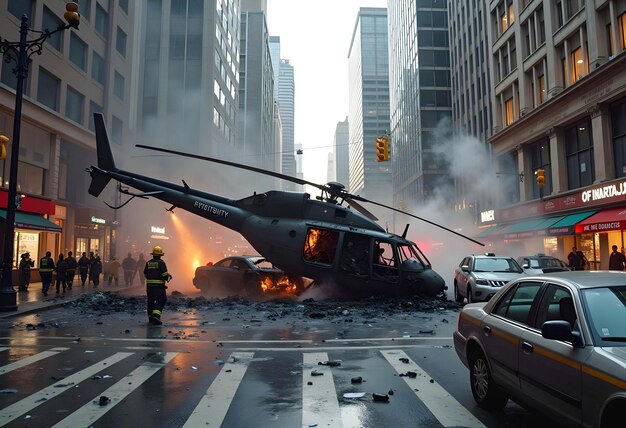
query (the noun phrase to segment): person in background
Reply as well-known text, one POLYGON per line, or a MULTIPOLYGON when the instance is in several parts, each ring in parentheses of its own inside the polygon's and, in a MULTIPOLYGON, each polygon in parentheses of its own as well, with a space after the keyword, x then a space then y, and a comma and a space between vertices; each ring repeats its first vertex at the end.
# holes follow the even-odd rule
POLYGON ((80 285, 84 286, 88 276, 90 261, 86 256, 86 252, 83 252, 81 257, 78 261, 78 268, 82 284, 80 285))
POLYGON ((101 262, 102 266, 103 282, 107 282, 110 285, 111 280, 110 275, 110 267, 111 261, 109 260, 105 260, 101 262))
POLYGON ((588 262, 587 258, 581 250, 578 250, 577 253, 578 256, 580 261, 580 269, 578 270, 584 270, 587 268, 588 262))
POLYGON ((72 288, 77 266, 77 262, 73 254, 70 250, 66 259, 65 258, 66 272, 66 276, 65 281, 68 289, 72 289, 72 288))
POLYGON ((125 286, 132 286, 133 281, 135 273, 137 269, 137 263, 130 252, 129 252, 126 258, 122 262, 122 268, 124 272, 124 278, 125 286))
POLYGON ((121 265, 113 255, 109 264, 109 270, 108 285, 110 286, 112 282, 113 279, 116 287, 117 286, 119 285, 119 272, 121 265))
POLYGON ((155 325, 162 325, 161 319, 162 311, 167 300, 166 293, 167 286, 165 284, 171 280, 172 276, 168 273, 166 263, 160 258, 165 254, 160 246, 155 246, 150 254, 154 257, 145 264, 144 273, 146 279, 147 291, 147 310, 150 324, 155 325))
POLYGON ((94 284, 94 287, 98 287, 100 279, 100 275, 102 272, 102 263, 99 255, 95 256, 90 267, 90 277, 94 284))
POLYGON ((144 258, 144 257, 143 253, 140 253, 139 257, 136 263, 136 267, 135 274, 133 274, 133 279, 134 281, 134 277, 137 273, 139 274, 139 278, 140 284, 141 286, 145 285, 145 279, 144 270, 146 262, 144 258))
POLYGON ((574 246, 568 256, 568 265, 572 271, 580 270, 581 262, 580 257, 578 253, 577 248, 574 246))
POLYGON ((53 277, 53 272, 55 269, 55 264, 51 256, 51 252, 47 251, 44 257, 40 259, 39 268, 40 275, 42 280, 42 291, 44 296, 48 296, 48 291, 52 283, 53 277))
POLYGON ((62 285, 63 293, 65 293, 66 289, 66 264, 64 259, 64 255, 60 252, 56 265, 56 294, 60 293, 61 287, 62 285))
POLYGON ((30 280, 30 271, 31 267, 34 267, 34 261, 30 259, 30 255, 29 252, 26 252, 21 255, 21 259, 19 265, 18 283, 19 287, 19 291, 28 291, 28 288, 30 280))
POLYGON ((609 270, 624 271, 625 265, 626 267, 626 262, 625 258, 623 254, 616 249, 618 249, 617 245, 612 245, 612 252, 609 258, 609 270))
POLYGON ((89 261, 89 281, 94 282, 94 284, 95 286, 95 282, 93 279, 92 270, 93 272, 93 265, 95 264, 96 260, 94 253, 95 252, 90 252, 89 261))

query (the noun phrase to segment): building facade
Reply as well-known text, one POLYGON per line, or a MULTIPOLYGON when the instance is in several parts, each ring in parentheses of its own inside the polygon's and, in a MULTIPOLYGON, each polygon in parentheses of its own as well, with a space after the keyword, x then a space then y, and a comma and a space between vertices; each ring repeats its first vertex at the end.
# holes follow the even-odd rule
POLYGON ((335 171, 334 172, 335 181, 340 183, 347 187, 349 184, 349 124, 347 116, 344 121, 337 123, 334 137, 333 150, 333 156, 334 158, 333 163, 335 171))
MULTIPOLYGON (((375 143, 377 137, 389 132, 389 63, 387 31, 387 10, 383 8, 360 8, 356 21, 348 53, 349 85, 349 192, 375 199, 378 203, 391 204, 391 162, 377 162, 375 143)), ((382 219, 389 213, 375 213, 382 219)), ((392 150, 391 157, 395 156, 392 150)))
MULTIPOLYGON (((290 63, 289 59, 281 59, 279 67, 278 86, 278 107, 282 125, 283 132, 282 141, 282 173, 291 176, 296 176, 296 162, 294 153, 295 147, 295 81, 294 68, 290 63)), ((288 190, 296 190, 296 185, 286 181, 283 185, 283 189, 288 190)))
MULTIPOLYGON (((81 17, 79 28, 56 33, 44 43, 41 55, 31 55, 22 106, 17 192, 25 196, 17 212, 14 264, 19 261, 19 254, 28 251, 37 262, 45 252, 59 253, 93 251, 105 259, 115 252, 116 234, 118 221, 113 210, 103 208, 103 203, 87 194, 90 178, 84 168, 96 163, 93 112, 103 113, 108 126, 114 152, 118 152, 130 128, 130 108, 133 98, 130 86, 132 76, 133 28, 136 10, 129 1, 103 2, 85 0, 79 3, 81 17)), ((55 29, 63 23, 64 3, 52 0, 1 0, 0 5, 0 38, 18 42, 21 15, 29 17, 29 27, 34 30, 55 29)), ((16 77, 13 73, 14 63, 2 61, 0 65, 0 133, 12 138, 15 100, 16 77)), ((9 157, 0 163, 3 191, 8 188, 9 160, 12 153, 9 145, 9 157)), ((115 199, 113 188, 101 197, 113 204, 115 199)), ((36 38, 38 34, 32 33, 28 39, 36 38)))
POLYGON ((624 120, 626 113, 626 2, 613 0, 560 2, 507 0, 489 2, 489 59, 493 82, 494 132, 490 139, 497 167, 511 165, 511 172, 524 177, 519 184, 519 201, 501 200, 482 217, 492 226, 478 234, 485 239, 505 242, 509 247, 548 253, 565 258, 573 245, 583 250, 592 267, 606 269, 611 245, 626 245, 625 224, 622 217, 626 211, 626 130, 624 120), (535 177, 539 170, 545 175, 545 185, 539 186, 535 177))
MULTIPOLYGON (((389 45, 390 55, 389 74, 390 130, 392 145, 391 162, 393 173, 393 204, 398 207, 413 207, 424 204, 436 197, 437 190, 451 188, 452 183, 445 163, 436 148, 450 133, 452 113, 447 0, 390 0, 388 4, 389 12, 389 45)), ((351 122, 351 145, 353 127, 351 122)))

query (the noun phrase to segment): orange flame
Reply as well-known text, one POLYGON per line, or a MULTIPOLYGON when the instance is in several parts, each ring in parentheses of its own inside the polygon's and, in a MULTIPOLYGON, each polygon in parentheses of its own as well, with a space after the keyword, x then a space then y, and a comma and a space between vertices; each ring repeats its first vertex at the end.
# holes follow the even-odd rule
POLYGON ((269 292, 282 292, 288 294, 293 294, 297 293, 298 289, 298 284, 287 276, 282 276, 274 282, 271 277, 266 277, 262 279, 260 285, 261 289, 264 293, 269 292))

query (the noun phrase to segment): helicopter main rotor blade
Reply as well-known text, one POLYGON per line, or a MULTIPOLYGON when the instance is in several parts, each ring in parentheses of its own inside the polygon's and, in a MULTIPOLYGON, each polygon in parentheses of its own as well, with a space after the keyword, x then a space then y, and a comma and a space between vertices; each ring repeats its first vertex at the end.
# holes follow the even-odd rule
POLYGON ((376 221, 378 220, 378 218, 368 210, 364 207, 356 202, 355 200, 348 197, 344 198, 344 200, 351 206, 356 210, 371 220, 376 221))
POLYGON ((309 185, 317 188, 321 190, 327 190, 327 186, 322 185, 287 175, 264 169, 251 166, 205 156, 168 149, 137 144, 136 147, 177 155, 183 156, 216 163, 230 166, 263 174, 289 181, 302 185, 309 185))
POLYGON ((426 219, 407 212, 390 206, 373 201, 367 199, 356 195, 346 195, 346 198, 358 199, 360 201, 369 203, 389 209, 396 212, 404 214, 422 221, 445 230, 475 243, 482 246, 486 245, 469 237, 446 227, 426 219))

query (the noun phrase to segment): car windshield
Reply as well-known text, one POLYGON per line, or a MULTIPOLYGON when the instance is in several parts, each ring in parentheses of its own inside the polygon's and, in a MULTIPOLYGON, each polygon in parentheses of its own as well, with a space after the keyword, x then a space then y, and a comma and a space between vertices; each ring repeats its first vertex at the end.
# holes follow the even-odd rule
POLYGON ((586 305, 591 330, 594 337, 594 341, 597 346, 626 346, 626 285, 624 286, 618 286, 588 289, 582 290, 583 299, 586 305))
POLYGON ((522 271, 516 261, 510 258, 504 258, 491 257, 487 258, 479 258, 475 259, 473 272, 502 272, 521 273, 522 271))
POLYGON ((273 267, 272 263, 271 263, 264 258, 259 258, 257 259, 252 259, 253 264, 259 268, 264 269, 269 269, 273 268, 273 267))
POLYGON ((556 258, 549 258, 545 257, 547 258, 530 259, 530 267, 533 268, 555 268, 555 267, 559 268, 568 267, 565 263, 560 260, 556 258))

